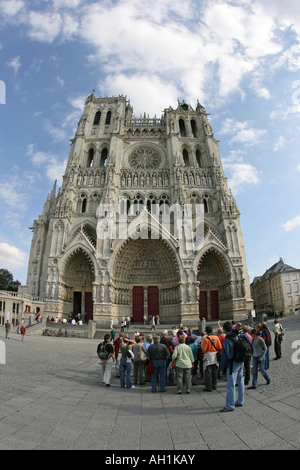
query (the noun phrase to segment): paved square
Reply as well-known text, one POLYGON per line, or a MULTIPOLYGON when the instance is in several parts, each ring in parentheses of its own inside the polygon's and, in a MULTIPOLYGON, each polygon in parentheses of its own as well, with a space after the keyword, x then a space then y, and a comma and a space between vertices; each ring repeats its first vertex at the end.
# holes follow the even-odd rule
MULTIPOLYGON (((99 362, 96 351, 99 340, 71 339, 27 335, 22 343, 19 335, 12 333, 9 340, 5 339, 5 330, 0 328, 0 338, 6 345, 6 365, 0 365, 0 449, 14 450, 21 449, 51 450, 58 449, 124 450, 183 451, 193 450, 226 449, 246 450, 257 449, 300 449, 300 364, 292 363, 292 343, 300 338, 300 316, 282 319, 286 332, 282 346, 283 358, 275 362, 273 345, 270 350, 270 368, 271 384, 267 387, 260 375, 258 390, 245 390, 245 405, 231 413, 218 413, 225 403, 226 382, 219 381, 218 390, 211 393, 203 393, 203 384, 194 385, 190 395, 176 395, 176 387, 167 387, 167 393, 152 394, 150 385, 136 386, 133 390, 121 389, 119 379, 113 378, 111 387, 102 386, 99 379, 99 362)), ((269 326, 271 330, 274 324, 270 321, 269 326)))

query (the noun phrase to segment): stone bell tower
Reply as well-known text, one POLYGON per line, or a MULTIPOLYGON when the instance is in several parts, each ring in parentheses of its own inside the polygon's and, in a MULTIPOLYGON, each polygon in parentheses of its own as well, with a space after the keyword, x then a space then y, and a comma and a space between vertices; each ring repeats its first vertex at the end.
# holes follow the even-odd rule
POLYGON ((227 185, 217 144, 205 110, 198 102, 195 109, 184 102, 179 102, 177 108, 166 108, 161 117, 135 116, 131 105, 125 96, 98 98, 93 94, 88 97, 72 143, 62 185, 58 192, 55 185, 46 202, 42 214, 34 223, 27 284, 29 294, 45 298, 45 314, 67 316, 80 312, 85 320, 93 319, 99 325, 108 324, 109 319, 119 322, 122 317, 129 315, 136 322, 142 322, 145 316, 158 315, 162 323, 196 324, 199 318, 215 319, 240 318, 252 307, 244 246, 237 205, 227 185))

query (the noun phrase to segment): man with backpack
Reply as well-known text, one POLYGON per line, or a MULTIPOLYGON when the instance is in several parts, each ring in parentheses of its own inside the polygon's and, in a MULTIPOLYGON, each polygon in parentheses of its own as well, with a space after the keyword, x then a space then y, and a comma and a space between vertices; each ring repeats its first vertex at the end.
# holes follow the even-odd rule
POLYGON ((100 360, 100 381, 108 387, 110 386, 111 375, 112 371, 114 351, 113 346, 110 342, 110 334, 105 334, 104 338, 104 342, 100 343, 97 348, 97 353, 100 360))
POLYGON ((224 412, 234 411, 235 407, 243 406, 244 398, 244 380, 243 373, 244 363, 247 357, 251 355, 251 345, 249 340, 245 334, 241 334, 235 329, 233 329, 230 321, 226 321, 223 326, 223 330, 226 335, 223 344, 220 367, 220 375, 223 375, 226 368, 227 372, 227 385, 226 406, 219 411, 224 412), (235 387, 236 383, 238 387, 238 398, 235 403, 235 387))

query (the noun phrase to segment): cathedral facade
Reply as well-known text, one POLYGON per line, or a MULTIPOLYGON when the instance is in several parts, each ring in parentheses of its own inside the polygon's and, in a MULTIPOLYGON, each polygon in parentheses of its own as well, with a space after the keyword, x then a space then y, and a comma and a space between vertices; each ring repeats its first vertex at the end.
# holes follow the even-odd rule
POLYGON ((44 206, 43 213, 34 223, 27 282, 28 294, 45 299, 44 315, 69 317, 80 312, 86 321, 93 319, 98 326, 107 325, 111 318, 117 325, 123 316, 132 316, 135 322, 142 322, 151 315, 159 315, 161 323, 197 324, 199 317, 207 320, 241 318, 252 308, 250 289, 243 241, 237 205, 227 185, 217 144, 204 108, 198 103, 195 110, 184 102, 178 104, 178 109, 166 108, 160 118, 136 117, 126 96, 98 98, 93 93, 87 99, 71 148, 61 188, 57 190, 55 185, 44 206))

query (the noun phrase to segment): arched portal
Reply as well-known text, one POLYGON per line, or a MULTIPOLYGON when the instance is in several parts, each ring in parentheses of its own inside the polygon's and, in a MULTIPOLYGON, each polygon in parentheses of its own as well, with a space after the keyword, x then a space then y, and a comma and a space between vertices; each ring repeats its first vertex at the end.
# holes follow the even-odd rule
POLYGON ((204 253, 199 262, 197 279, 199 282, 200 295, 199 293, 199 315, 200 319, 208 319, 215 320, 221 318, 230 318, 232 315, 233 301, 231 283, 231 273, 227 262, 220 252, 214 249, 210 249, 204 253))
POLYGON ((66 292, 68 292, 68 299, 72 310, 72 314, 75 315, 81 314, 82 318, 86 321, 93 319, 93 293, 94 271, 94 267, 89 255, 81 248, 76 249, 78 250, 73 251, 67 259, 62 270, 61 281, 64 286, 66 292))
POLYGON ((128 239, 119 250, 115 258, 112 268, 112 273, 111 277, 116 295, 114 300, 118 303, 118 314, 128 314, 133 317, 135 322, 142 322, 144 317, 149 318, 150 315, 159 315, 160 322, 177 321, 180 319, 180 280, 178 264, 175 254, 165 240, 159 239, 128 239), (122 292, 127 291, 127 305, 124 304, 122 292))

